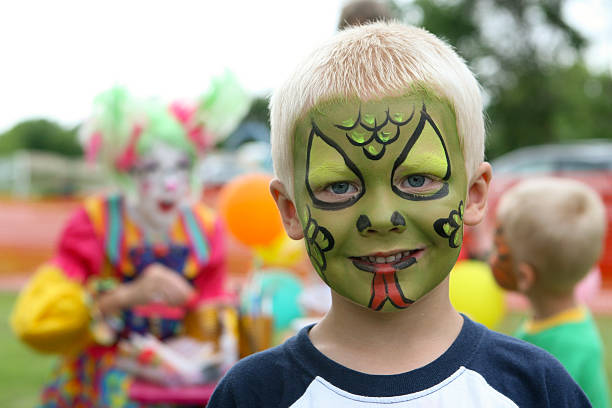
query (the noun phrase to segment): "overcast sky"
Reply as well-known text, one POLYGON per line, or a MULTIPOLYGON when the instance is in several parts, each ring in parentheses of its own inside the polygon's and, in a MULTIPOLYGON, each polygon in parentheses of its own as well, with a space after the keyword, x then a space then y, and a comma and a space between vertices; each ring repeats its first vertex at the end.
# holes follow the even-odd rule
MULTIPOLYGON (((182 0, 165 1, 145 0, 9 0, 0 2, 0 132, 25 119, 40 117, 50 118, 66 125, 75 125, 87 115, 93 98, 96 94, 116 84, 123 84, 137 96, 159 96, 163 98, 194 98, 204 92, 211 77, 227 67, 234 72, 244 86, 253 93, 264 94, 273 89, 305 52, 334 33, 343 0, 246 0, 242 1, 182 0)), ((590 59, 600 69, 612 69, 612 7, 607 0, 572 0, 567 10, 569 19, 595 41, 595 47, 589 51, 590 59)))

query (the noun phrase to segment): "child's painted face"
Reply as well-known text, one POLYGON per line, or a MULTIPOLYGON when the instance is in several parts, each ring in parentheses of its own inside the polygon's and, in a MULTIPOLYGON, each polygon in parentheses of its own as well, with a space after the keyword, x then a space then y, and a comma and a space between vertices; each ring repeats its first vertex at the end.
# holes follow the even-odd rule
POLYGON ((190 187, 190 176, 191 162, 189 157, 184 151, 160 142, 153 145, 150 151, 138 159, 134 168, 133 172, 138 188, 138 200, 141 209, 146 212, 148 217, 152 217, 159 222, 163 223, 173 219, 180 204, 188 195, 190 187))
POLYGON ((514 271, 514 263, 512 258, 511 251, 504 237, 502 227, 498 225, 496 228, 494 240, 494 247, 489 260, 494 278, 499 285, 501 287, 507 290, 516 291, 518 288, 516 278, 514 271))
POLYGON ((364 102, 359 101, 328 103, 316 106, 297 126, 294 152, 295 174, 295 201, 311 262, 321 277, 334 291, 356 303, 375 310, 390 311, 407 307, 429 292, 445 278, 456 261, 462 241, 463 211, 467 190, 467 180, 464 161, 451 108, 443 102, 418 95, 364 102))

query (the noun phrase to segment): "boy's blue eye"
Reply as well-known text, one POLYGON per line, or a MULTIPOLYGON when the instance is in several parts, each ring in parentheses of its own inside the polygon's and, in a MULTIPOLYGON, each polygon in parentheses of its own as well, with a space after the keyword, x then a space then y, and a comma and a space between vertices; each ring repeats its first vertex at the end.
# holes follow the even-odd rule
POLYGON ((406 180, 408 184, 412 187, 420 187, 424 185, 425 181, 426 181, 424 176, 418 175, 410 175, 406 180))
POLYGON ((332 192, 336 194, 344 194, 348 192, 349 190, 350 184, 346 182, 338 182, 332 184, 331 187, 332 192))

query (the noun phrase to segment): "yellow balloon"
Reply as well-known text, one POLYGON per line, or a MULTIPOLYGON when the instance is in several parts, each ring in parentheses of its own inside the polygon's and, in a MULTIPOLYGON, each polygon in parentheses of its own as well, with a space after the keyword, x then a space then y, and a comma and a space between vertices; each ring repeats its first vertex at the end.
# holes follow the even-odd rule
POLYGON ((473 260, 464 260, 458 262, 452 270, 450 274, 450 300, 456 310, 467 315, 472 319, 492 329, 496 327, 505 315, 506 308, 503 290, 497 285, 494 279, 489 265, 485 262, 473 260))
POLYGON ((273 267, 271 266, 290 268, 304 258, 305 254, 305 249, 304 244, 301 240, 297 241, 290 238, 284 232, 268 246, 260 246, 255 248, 255 252, 263 263, 263 266, 273 267))

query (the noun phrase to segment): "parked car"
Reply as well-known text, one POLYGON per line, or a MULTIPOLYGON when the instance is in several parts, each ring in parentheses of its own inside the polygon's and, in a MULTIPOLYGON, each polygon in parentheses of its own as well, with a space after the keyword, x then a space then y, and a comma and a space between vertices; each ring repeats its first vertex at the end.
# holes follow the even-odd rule
POLYGON ((487 214, 483 223, 474 228, 466 228, 465 237, 465 253, 469 256, 484 258, 491 249, 496 208, 502 194, 523 179, 539 176, 549 176, 574 179, 583 182, 599 193, 606 207, 607 221, 607 232, 603 254, 599 263, 604 287, 612 288, 612 140, 588 140, 549 145, 541 145, 517 149, 492 161, 493 177, 490 188, 487 214))

